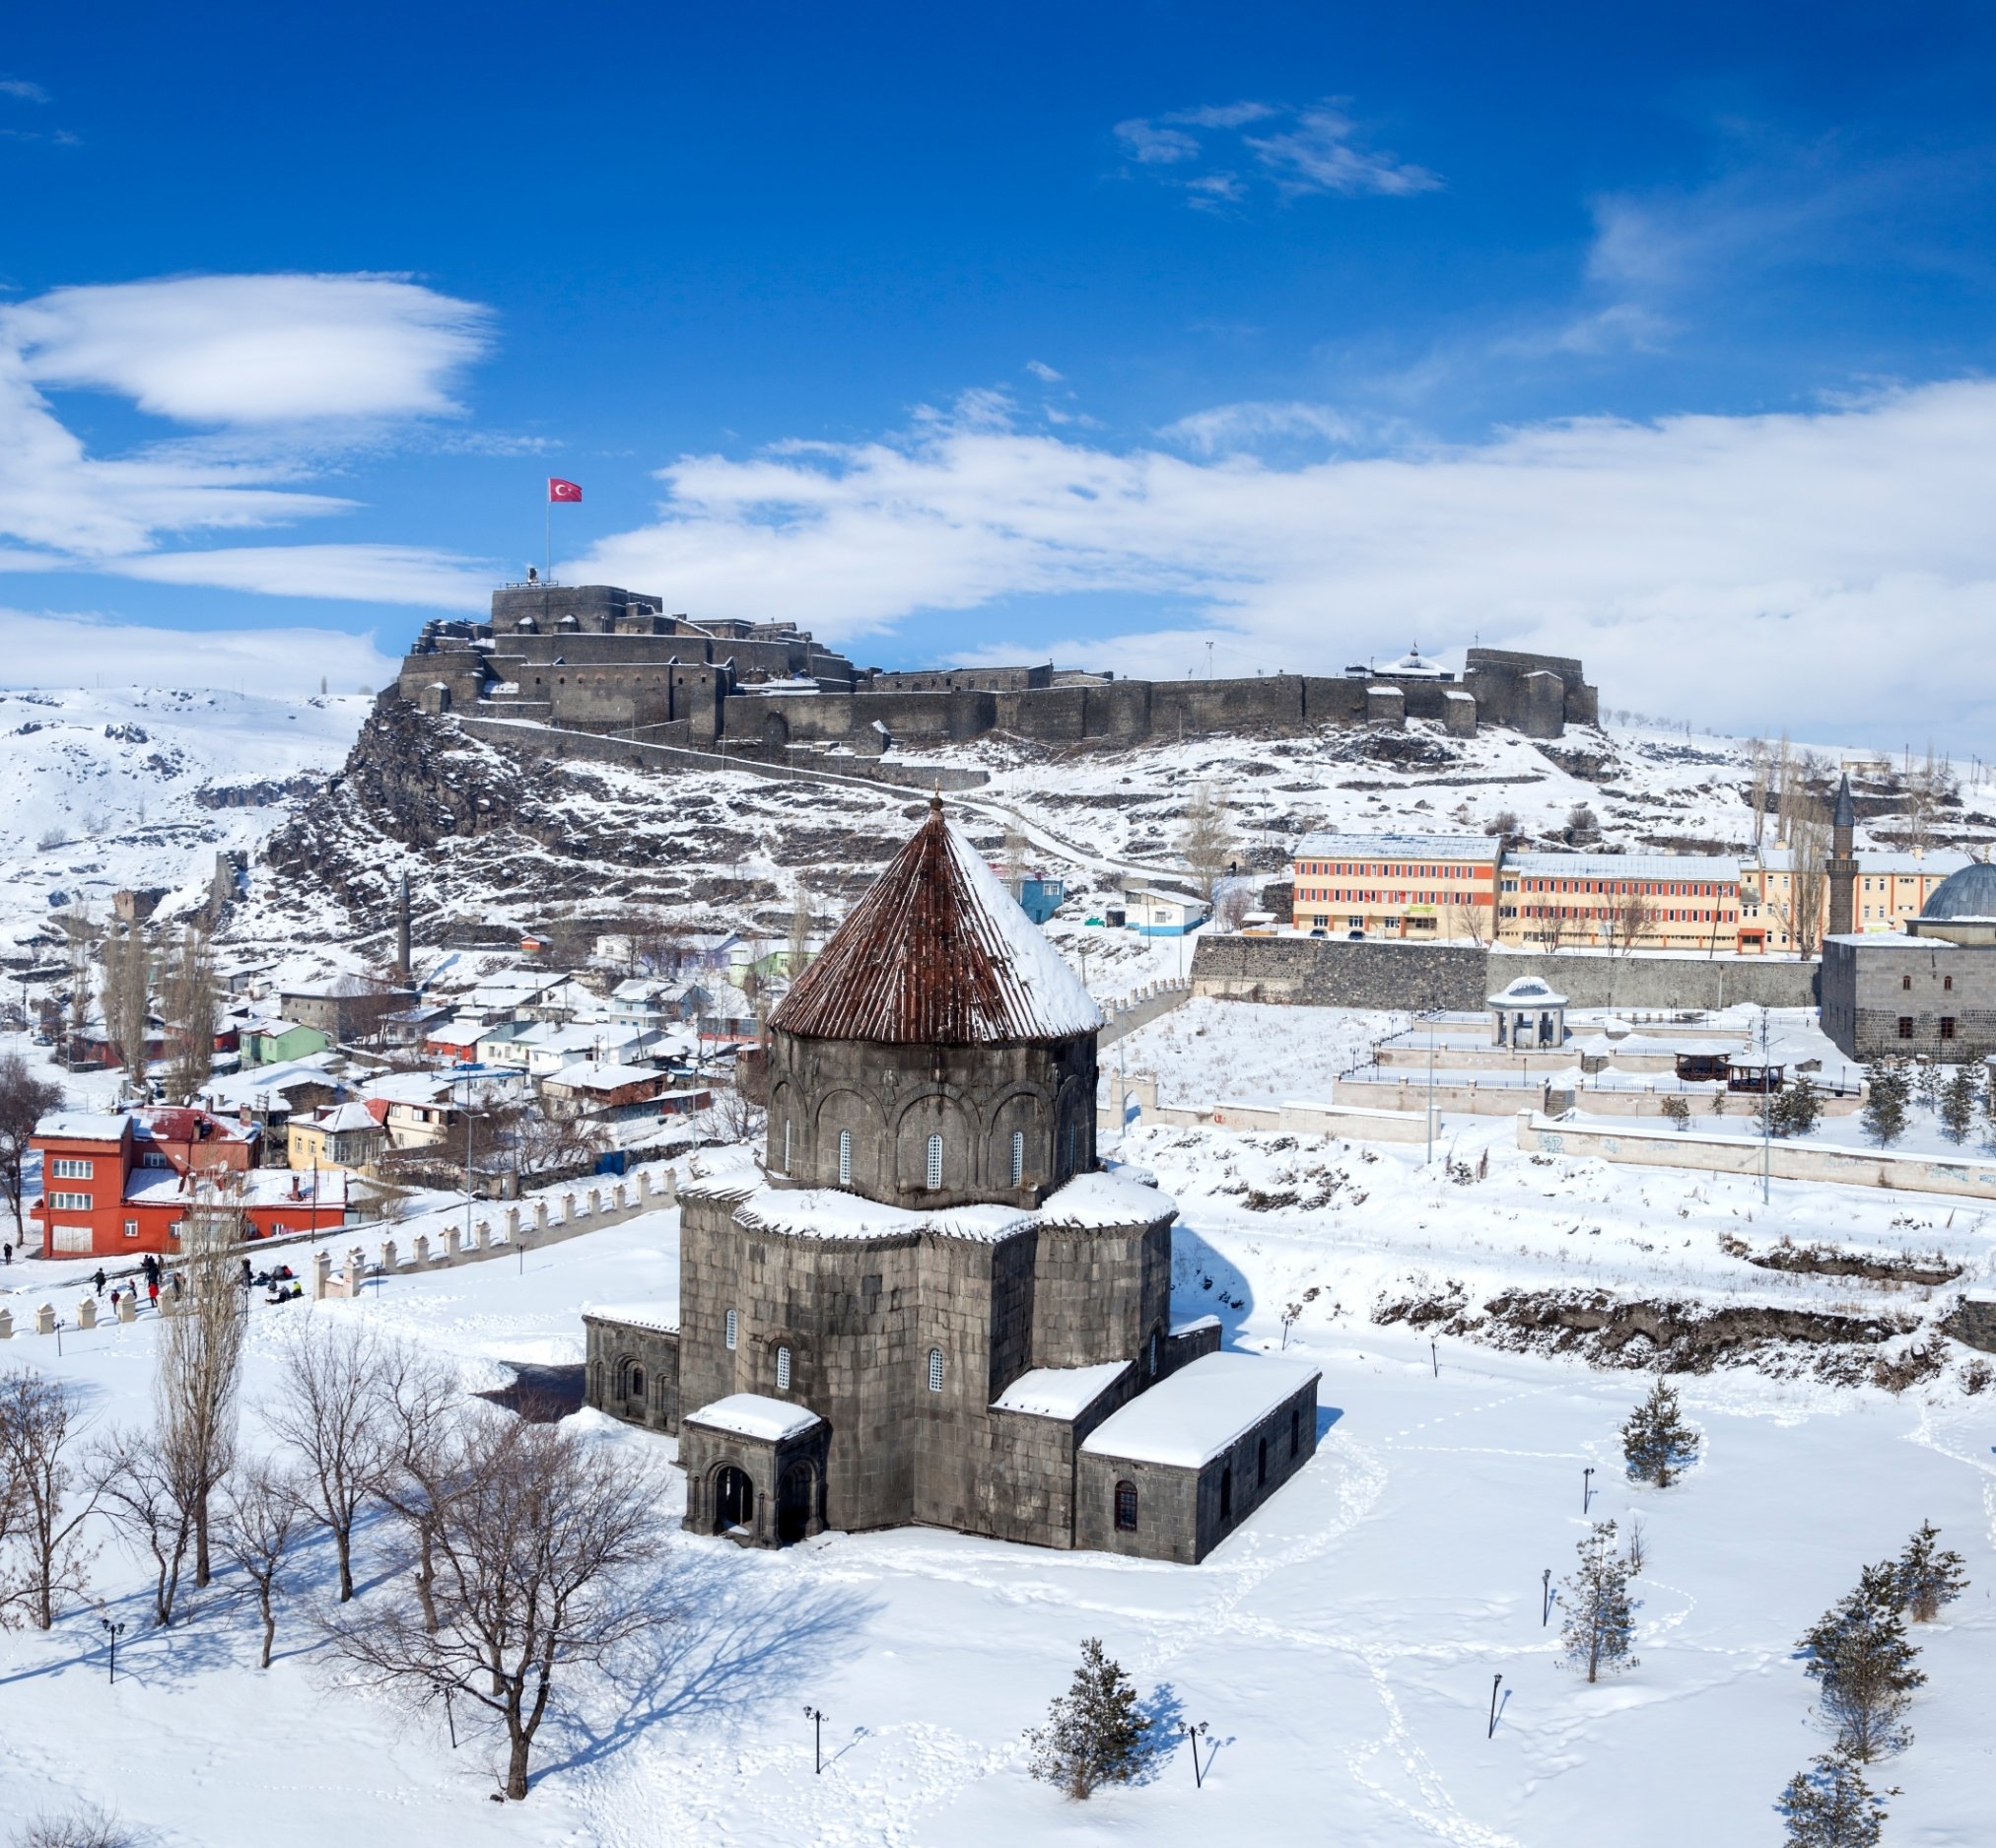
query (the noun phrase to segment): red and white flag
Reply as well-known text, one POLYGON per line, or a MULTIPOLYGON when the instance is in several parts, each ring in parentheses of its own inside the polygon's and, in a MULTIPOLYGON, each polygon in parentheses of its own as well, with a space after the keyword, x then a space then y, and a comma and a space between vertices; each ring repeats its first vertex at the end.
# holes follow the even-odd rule
POLYGON ((548 478, 548 502, 553 503, 582 503, 583 491, 579 484, 560 478, 548 478))

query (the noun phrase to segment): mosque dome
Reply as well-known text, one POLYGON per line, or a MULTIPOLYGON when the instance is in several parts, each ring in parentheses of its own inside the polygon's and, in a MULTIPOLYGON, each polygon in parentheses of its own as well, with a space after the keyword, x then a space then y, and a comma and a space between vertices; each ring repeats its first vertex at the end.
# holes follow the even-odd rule
POLYGON ((1996 919, 1996 864, 1974 862, 1952 873, 1931 894, 1920 916, 1925 920, 1996 919))

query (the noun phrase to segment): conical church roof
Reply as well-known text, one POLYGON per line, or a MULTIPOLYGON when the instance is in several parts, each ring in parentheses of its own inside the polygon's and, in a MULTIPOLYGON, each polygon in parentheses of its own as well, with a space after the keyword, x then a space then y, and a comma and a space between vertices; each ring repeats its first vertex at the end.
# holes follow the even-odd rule
POLYGON ((770 1018, 771 1027, 808 1037, 892 1044, 960 1045, 1060 1040, 1100 1029, 1104 1019, 1087 991, 959 830, 946 820, 938 796, 924 823, 854 909, 770 1018))

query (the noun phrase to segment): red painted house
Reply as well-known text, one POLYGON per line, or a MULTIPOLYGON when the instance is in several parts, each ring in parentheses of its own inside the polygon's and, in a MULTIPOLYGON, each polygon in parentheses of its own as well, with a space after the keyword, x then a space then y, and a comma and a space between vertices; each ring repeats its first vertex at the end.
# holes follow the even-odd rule
POLYGON ((220 1199, 241 1210, 254 1237, 339 1226, 346 1218, 345 1177, 322 1178, 315 1193, 304 1177, 256 1166, 260 1129, 193 1108, 156 1108, 116 1114, 58 1113, 42 1119, 30 1145, 42 1156, 42 1198, 30 1212, 42 1228, 41 1256, 59 1258, 93 1255, 105 1258, 177 1252, 184 1223, 197 1204, 220 1199))

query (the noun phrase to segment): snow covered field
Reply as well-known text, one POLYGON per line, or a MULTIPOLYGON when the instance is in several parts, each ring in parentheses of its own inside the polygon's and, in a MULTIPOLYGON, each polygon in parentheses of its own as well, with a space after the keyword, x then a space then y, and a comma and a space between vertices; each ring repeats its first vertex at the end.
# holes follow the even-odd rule
MULTIPOLYGON (((1130 1144, 1185 1208, 1173 1264, 1179 1310, 1221 1314, 1230 1345, 1280 1345, 1282 1308, 1314 1289, 1288 1344, 1323 1365, 1324 1445, 1300 1477, 1197 1569, 1029 1549, 924 1531, 822 1539, 777 1555, 681 1536, 654 1596, 660 1622, 625 1676, 587 1686, 540 1757, 541 1782, 523 1807, 490 1804, 492 1748, 332 1684, 294 1610, 283 1619, 275 1668, 255 1672, 253 1616, 228 1572, 171 1633, 145 1631, 145 1573, 112 1542, 97 1563, 96 1595, 51 1633, 0 1636, 9 1814, 93 1794, 172 1845, 429 1840, 565 1844, 1194 1842, 1229 1837, 1483 1845, 1772 1840, 1774 1794, 1822 1745, 1793 1640, 1856 1576, 1929 1516, 1967 1556, 1973 1591, 1929 1631, 1912 1749, 1891 1765, 1894 1845, 1982 1840, 1996 1623, 1996 1397, 1963 1394, 1959 1363, 1898 1397, 1748 1367, 1682 1381, 1707 1456, 1680 1487, 1636 1493, 1622 1483, 1616 1433, 1644 1376, 1440 1337, 1437 1376, 1426 1331, 1366 1324, 1368 1302, 1418 1279, 1681 1289, 1717 1300, 1914 1300, 1918 1293, 1756 1270, 1722 1254, 1716 1235, 1832 1234, 1879 1249, 1945 1246, 1987 1279, 1990 1242, 1978 1220, 1873 1191, 1778 1186, 1771 1223, 1749 1185, 1533 1162, 1493 1141, 1487 1180, 1456 1186, 1409 1151, 1152 1129, 1130 1144), (1203 1792, 1181 1745, 1161 1755, 1148 1782, 1074 1807, 1026 1776, 1023 1743, 1089 1634, 1100 1634, 1160 1716, 1209 1722, 1219 1749, 1203 1792), (1643 1514, 1650 1538, 1633 1672, 1594 1688, 1560 1666, 1539 1605, 1542 1568, 1571 1569, 1587 1465, 1596 1468, 1594 1516, 1643 1514), (1276 1198, 1311 1168, 1343 1176, 1328 1202, 1276 1198), (805 1703, 829 1713, 825 1775, 814 1777, 805 1703), (109 1687, 99 1614, 131 1624, 109 1687), (1492 1676, 1504 1677, 1496 1736, 1484 1737, 1492 1676)), ((673 1297, 677 1215, 663 1210, 530 1256, 379 1285, 362 1303, 255 1309, 247 1403, 268 1393, 275 1339, 294 1317, 360 1317, 458 1357, 473 1388, 501 1384, 505 1363, 578 1361, 585 1302, 673 1297)), ((18 1341, 0 1359, 60 1371, 103 1421, 145 1415, 154 1324, 18 1341)), ((669 1443, 582 1414, 609 1442, 665 1457, 669 1443)), ((1475 1125, 1462 1127, 1458 1162, 1478 1156, 1475 1125)))

